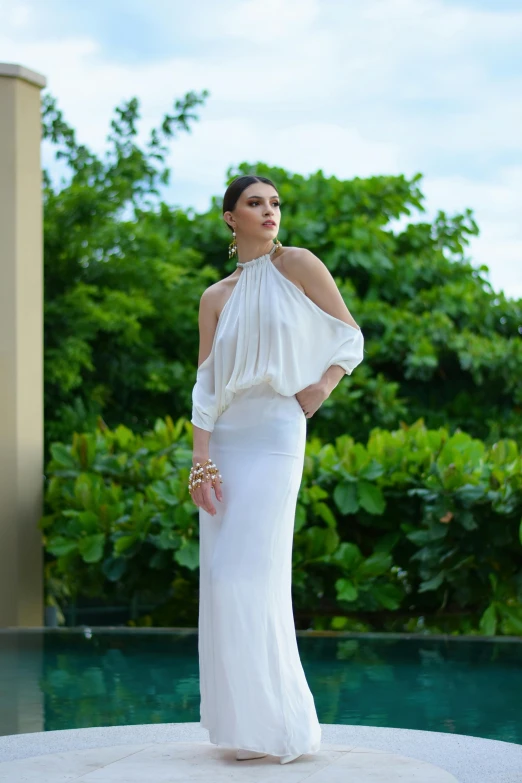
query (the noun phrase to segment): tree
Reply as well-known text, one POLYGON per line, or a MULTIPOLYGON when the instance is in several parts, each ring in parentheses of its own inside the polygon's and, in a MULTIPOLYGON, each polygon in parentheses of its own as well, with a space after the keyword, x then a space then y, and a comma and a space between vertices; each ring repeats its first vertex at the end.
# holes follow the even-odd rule
MULTIPOLYGON (((72 173, 69 181, 56 185, 45 175, 45 358, 47 443, 54 439, 67 440, 74 429, 90 429, 99 415, 112 427, 122 424, 143 432, 159 417, 189 415, 196 371, 198 338, 197 317, 199 298, 204 288, 236 268, 226 251, 230 236, 222 219, 222 199, 214 196, 209 211, 200 214, 167 204, 161 197, 170 174, 165 164, 167 143, 195 117, 193 110, 209 93, 188 94, 141 148, 136 141, 139 106, 136 98, 116 109, 106 155, 103 161, 78 142, 50 96, 44 102, 44 136, 52 142, 72 173)), ((365 336, 365 360, 351 377, 343 380, 309 423, 310 432, 330 441, 342 432, 364 440, 374 426, 391 428, 423 418, 428 427, 446 426, 492 442, 500 437, 521 438, 522 304, 492 290, 484 275, 487 267, 474 268, 466 255, 469 238, 479 232, 470 210, 451 216, 440 210, 433 222, 410 222, 399 230, 392 223, 424 211, 420 176, 382 176, 342 181, 319 172, 306 177, 262 164, 243 163, 227 171, 226 180, 251 171, 273 178, 282 198, 282 226, 279 237, 284 244, 308 247, 329 267, 365 336)))
POLYGON ((135 99, 116 109, 107 153, 103 161, 77 142, 73 131, 64 121, 53 97, 46 96, 43 107, 43 135, 57 147, 56 158, 64 159, 71 174, 70 179, 54 186, 48 173, 44 173, 45 344, 45 396, 46 442, 68 436, 72 430, 92 427, 101 414, 112 424, 126 423, 143 430, 158 412, 187 408, 190 365, 185 367, 185 357, 192 353, 197 325, 198 291, 215 277, 213 270, 199 270, 203 260, 197 250, 181 244, 175 233, 176 208, 171 210, 158 201, 159 189, 168 182, 169 172, 165 167, 166 143, 180 131, 187 131, 195 109, 208 94, 205 90, 199 96, 191 92, 175 104, 175 113, 165 116, 160 129, 154 129, 147 144, 141 149, 136 142, 139 105, 135 99))

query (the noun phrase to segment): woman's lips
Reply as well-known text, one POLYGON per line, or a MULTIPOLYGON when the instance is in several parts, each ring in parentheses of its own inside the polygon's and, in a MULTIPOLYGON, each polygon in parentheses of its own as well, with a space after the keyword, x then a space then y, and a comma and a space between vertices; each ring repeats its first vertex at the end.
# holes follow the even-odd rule
POLYGON ((261 225, 265 226, 270 227, 275 227, 275 223, 273 222, 266 222, 261 225))

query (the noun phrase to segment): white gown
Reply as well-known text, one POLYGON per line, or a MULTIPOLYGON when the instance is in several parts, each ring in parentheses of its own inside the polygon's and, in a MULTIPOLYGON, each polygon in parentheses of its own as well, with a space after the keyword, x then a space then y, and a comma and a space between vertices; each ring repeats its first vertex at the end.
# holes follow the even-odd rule
POLYGON ((313 698, 299 657, 292 605, 291 578, 294 519, 304 460, 307 418, 294 394, 319 379, 330 365, 339 364, 349 373, 363 360, 363 332, 322 310, 276 268, 269 253, 243 264, 241 275, 219 318, 210 355, 199 367, 192 395, 192 423, 210 432, 209 454, 222 475, 222 502, 211 496, 218 513, 214 516, 200 508, 200 580, 198 636, 200 687, 200 725, 208 729, 210 741, 216 745, 247 749, 279 756, 319 751, 322 736, 313 698))

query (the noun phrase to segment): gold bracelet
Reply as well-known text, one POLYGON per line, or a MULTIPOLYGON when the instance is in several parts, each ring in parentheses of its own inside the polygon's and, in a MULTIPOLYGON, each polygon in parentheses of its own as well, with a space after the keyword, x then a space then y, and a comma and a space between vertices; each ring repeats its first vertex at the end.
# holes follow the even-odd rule
POLYGON ((221 484, 223 483, 221 474, 219 472, 214 462, 209 458, 201 465, 198 461, 190 470, 188 487, 191 492, 205 482, 210 480, 212 485, 214 485, 218 477, 221 484))

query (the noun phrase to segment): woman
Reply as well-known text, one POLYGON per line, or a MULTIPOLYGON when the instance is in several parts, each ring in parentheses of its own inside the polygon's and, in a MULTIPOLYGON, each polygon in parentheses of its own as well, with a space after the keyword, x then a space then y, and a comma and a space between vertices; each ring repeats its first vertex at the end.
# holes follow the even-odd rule
POLYGON ((204 291, 199 312, 200 345, 197 378, 192 392, 193 460, 189 484, 194 502, 199 506, 200 542, 199 651, 201 706, 200 725, 208 729, 211 743, 237 748, 236 759, 256 758, 272 754, 285 763, 320 749, 321 732, 312 695, 301 664, 296 639, 291 594, 292 551, 295 509, 302 475, 306 435, 306 419, 312 417, 346 372, 350 374, 363 358, 363 335, 347 309, 329 270, 313 253, 299 247, 283 247, 276 239, 281 219, 280 200, 274 184, 265 177, 249 175, 235 179, 224 194, 223 218, 234 233, 228 256, 236 258, 237 270, 204 291))

